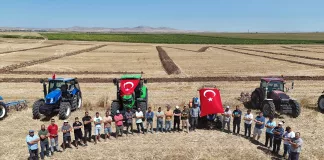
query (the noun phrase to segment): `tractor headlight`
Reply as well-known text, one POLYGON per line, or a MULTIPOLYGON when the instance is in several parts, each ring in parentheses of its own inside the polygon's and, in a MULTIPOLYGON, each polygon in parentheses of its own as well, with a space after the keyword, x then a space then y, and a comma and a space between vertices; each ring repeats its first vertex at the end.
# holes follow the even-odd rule
POLYGON ((54 98, 51 98, 50 101, 50 103, 53 103, 54 102, 54 98))

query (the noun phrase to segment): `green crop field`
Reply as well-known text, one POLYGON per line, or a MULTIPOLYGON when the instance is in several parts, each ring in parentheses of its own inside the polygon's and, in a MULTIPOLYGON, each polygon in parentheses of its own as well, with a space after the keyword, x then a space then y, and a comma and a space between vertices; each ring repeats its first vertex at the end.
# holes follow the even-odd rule
POLYGON ((244 37, 234 37, 226 36, 226 33, 219 36, 216 34, 201 35, 195 34, 114 34, 78 33, 41 33, 41 35, 46 37, 50 40, 67 40, 90 41, 96 41, 119 42, 144 43, 155 43, 178 44, 324 44, 324 40, 312 40, 308 38, 304 40, 302 39, 280 39, 278 35, 278 39, 263 39, 255 37, 250 38, 248 37, 242 38, 244 37))

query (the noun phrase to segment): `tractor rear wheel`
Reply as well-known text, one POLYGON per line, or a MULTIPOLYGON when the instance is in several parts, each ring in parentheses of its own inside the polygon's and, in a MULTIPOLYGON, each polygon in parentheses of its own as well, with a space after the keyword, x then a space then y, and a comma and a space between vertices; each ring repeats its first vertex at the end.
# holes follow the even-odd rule
POLYGON ((40 113, 39 108, 40 110, 40 107, 45 105, 45 104, 44 100, 40 99, 42 100, 39 100, 35 102, 34 102, 32 111, 33 115, 34 120, 35 119, 39 119, 41 114, 40 113))
POLYGON ((147 109, 147 102, 138 102, 138 107, 136 108, 141 108, 142 113, 143 111, 143 116, 144 116, 142 120, 145 121, 145 117, 147 109))
POLYGON ((0 103, 0 120, 1 120, 7 116, 8 109, 7 109, 5 104, 1 102, 0 103))
POLYGON ((290 105, 292 109, 292 117, 295 118, 299 116, 301 111, 299 103, 295 100, 291 100, 293 101, 290 101, 290 105))
POLYGON ((323 95, 319 97, 318 102, 318 107, 321 112, 324 112, 324 95, 323 95))
POLYGON ((117 110, 120 110, 120 106, 119 102, 115 101, 111 103, 111 115, 114 119, 114 117, 117 113, 117 110))
POLYGON ((259 92, 257 92, 256 90, 252 92, 251 98, 251 102, 253 109, 259 109, 261 104, 261 98, 259 94, 259 92))
POLYGON ((64 120, 66 119, 70 116, 71 112, 71 104, 68 102, 61 102, 59 108, 59 119, 64 120))
POLYGON ((265 117, 274 117, 275 113, 275 106, 273 102, 274 101, 264 101, 262 104, 262 110, 265 117))

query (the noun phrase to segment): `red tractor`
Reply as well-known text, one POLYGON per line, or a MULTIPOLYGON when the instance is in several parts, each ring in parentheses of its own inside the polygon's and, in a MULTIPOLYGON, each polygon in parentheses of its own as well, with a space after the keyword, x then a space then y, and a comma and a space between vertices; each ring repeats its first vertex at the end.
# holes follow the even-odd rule
MULTIPOLYGON (((290 114, 291 116, 295 118, 299 116, 301 111, 299 103, 294 99, 290 98, 285 92, 285 82, 283 78, 261 78, 260 87, 255 89, 252 93, 251 98, 252 107, 255 109, 259 109, 263 112, 265 116, 274 116, 276 112, 276 111, 281 114, 290 114)), ((292 90, 294 86, 294 83, 292 83, 292 90)))

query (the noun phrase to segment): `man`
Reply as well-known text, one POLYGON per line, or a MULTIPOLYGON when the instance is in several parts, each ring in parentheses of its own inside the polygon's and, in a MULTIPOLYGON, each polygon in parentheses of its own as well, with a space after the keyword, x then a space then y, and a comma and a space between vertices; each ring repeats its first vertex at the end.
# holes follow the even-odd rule
POLYGON ((236 131, 237 136, 239 134, 240 130, 241 119, 242 111, 241 112, 240 107, 241 106, 237 105, 235 110, 233 111, 232 116, 233 118, 234 116, 233 123, 233 133, 234 135, 236 131), (236 129, 237 127, 237 131, 236 129))
POLYGON ((126 121, 126 135, 128 135, 128 133, 134 134, 133 133, 133 117, 134 117, 133 113, 132 113, 130 108, 127 108, 127 112, 125 113, 126 121), (130 131, 129 133, 129 129, 130 127, 130 131))
POLYGON ((263 117, 263 112, 260 112, 259 114, 254 121, 255 123, 255 125, 253 133, 253 138, 255 141, 257 136, 257 141, 259 141, 260 137, 261 137, 262 131, 265 125, 265 117, 263 117))
POLYGON ((27 143, 30 156, 29 155, 29 160, 37 160, 39 159, 38 154, 38 143, 40 139, 39 138, 37 135, 34 135, 34 131, 33 130, 29 130, 29 135, 27 135, 26 139, 26 143, 27 143))
POLYGON ((289 127, 286 127, 286 131, 283 136, 284 144, 284 150, 283 157, 286 158, 287 158, 287 154, 291 153, 290 152, 291 145, 290 145, 289 141, 295 137, 295 133, 292 131, 291 127, 287 126, 289 127))
POLYGON ((151 110, 151 107, 149 107, 148 109, 148 113, 147 111, 145 118, 146 116, 146 122, 147 120, 146 125, 147 132, 150 130, 150 131, 153 135, 153 122, 154 114, 151 110), (150 129, 149 128, 150 126, 150 129))
POLYGON ((186 105, 185 104, 181 113, 182 128, 183 132, 184 131, 184 127, 186 127, 187 133, 189 133, 189 128, 190 126, 188 118, 189 114, 189 110, 188 110, 186 105))
POLYGON ((95 143, 96 145, 98 140, 100 143, 100 133, 101 129, 102 117, 99 116, 99 112, 96 112, 96 115, 93 120, 94 121, 95 129, 95 135, 94 133, 95 137, 95 143))
POLYGON ((158 110, 157 114, 156 112, 157 121, 157 125, 156 132, 161 131, 159 132, 163 133, 163 121, 164 113, 165 112, 161 111, 161 107, 159 107, 158 110))
POLYGON ((216 118, 216 114, 208 114, 206 118, 207 118, 207 128, 205 128, 210 130, 213 129, 216 118))
POLYGON ((142 110, 141 112, 141 108, 138 108, 135 114, 136 121, 137 131, 138 129, 138 134, 140 134, 140 126, 141 128, 141 129, 143 133, 144 134, 145 134, 143 124, 143 120, 144 116, 142 110))
POLYGON ((181 112, 178 105, 177 107, 176 105, 176 108, 173 112, 174 120, 174 124, 173 131, 175 132, 177 128, 178 132, 180 132, 180 120, 181 112))
POLYGON ((284 129, 282 128, 283 122, 279 122, 277 127, 274 128, 273 131, 274 136, 273 141, 273 150, 272 152, 276 154, 279 154, 280 147, 281 145, 282 137, 284 133, 284 129))
POLYGON ((92 126, 91 121, 92 123, 92 118, 93 117, 89 116, 88 110, 87 112, 86 110, 85 115, 82 119, 84 126, 84 142, 85 146, 87 146, 87 142, 88 140, 91 141, 92 126))
POLYGON ((230 131, 230 127, 231 117, 232 113, 230 109, 230 106, 227 106, 225 110, 223 115, 224 115, 222 128, 223 132, 226 124, 227 125, 228 131, 228 133, 232 132, 230 131))
POLYGON ((296 131, 295 138, 291 139, 289 142, 290 146, 291 144, 291 148, 289 156, 289 158, 287 159, 292 160, 299 160, 299 156, 301 151, 301 148, 303 144, 303 140, 300 138, 300 134, 301 133, 297 132, 296 131))
POLYGON ((247 137, 250 138, 251 132, 251 128, 253 120, 253 116, 251 112, 251 109, 248 109, 247 112, 244 117, 245 123, 244 121, 245 131, 244 137, 245 136, 247 137))
POLYGON ((70 132, 72 131, 72 127, 69 125, 67 120, 65 120, 63 125, 61 129, 61 130, 63 133, 63 150, 67 149, 66 148, 66 141, 68 142, 69 146, 69 148, 73 148, 71 146, 71 136, 70 132))
POLYGON ((61 152, 60 148, 59 150, 58 137, 58 127, 55 123, 55 121, 52 117, 51 122, 51 124, 49 125, 47 129, 50 135, 50 139, 51 149, 52 155, 54 152, 54 147, 55 145, 55 149, 57 152, 61 152))
POLYGON ((116 128, 116 138, 115 136, 116 140, 120 134, 121 137, 123 134, 123 116, 118 109, 116 112, 117 113, 114 117, 116 128))
POLYGON ((266 128, 266 136, 265 147, 267 147, 270 149, 272 147, 273 137, 273 129, 275 128, 276 124, 276 122, 275 122, 273 117, 271 116, 270 116, 268 121, 267 122, 265 126, 266 128), (268 146, 268 142, 270 142, 270 145, 268 146))
POLYGON ((110 137, 112 130, 111 128, 112 118, 110 115, 110 112, 108 111, 106 111, 106 114, 104 118, 103 119, 104 125, 105 141, 106 143, 107 138, 110 139, 110 137))
POLYGON ((171 106, 169 105, 167 105, 167 111, 165 113, 165 131, 167 132, 171 132, 171 128, 172 120, 173 112, 171 110, 171 106))
POLYGON ((193 109, 192 107, 190 112, 191 120, 191 126, 193 131, 195 131, 195 130, 198 125, 198 118, 200 114, 200 108, 199 108, 197 103, 195 103, 193 107, 193 109))
POLYGON ((83 147, 84 145, 82 143, 82 138, 83 140, 82 135, 83 135, 82 132, 81 127, 82 129, 83 124, 80 122, 78 117, 75 118, 75 123, 74 121, 73 125, 75 140, 75 145, 78 150, 78 146, 79 142, 83 147))
POLYGON ((51 155, 51 153, 49 149, 49 145, 48 138, 50 135, 46 129, 44 124, 41 125, 41 130, 38 131, 38 135, 40 138, 41 154, 40 152, 41 158, 43 160, 45 156, 46 154, 49 158, 51 155), (45 150, 46 148, 46 152, 45 150))

